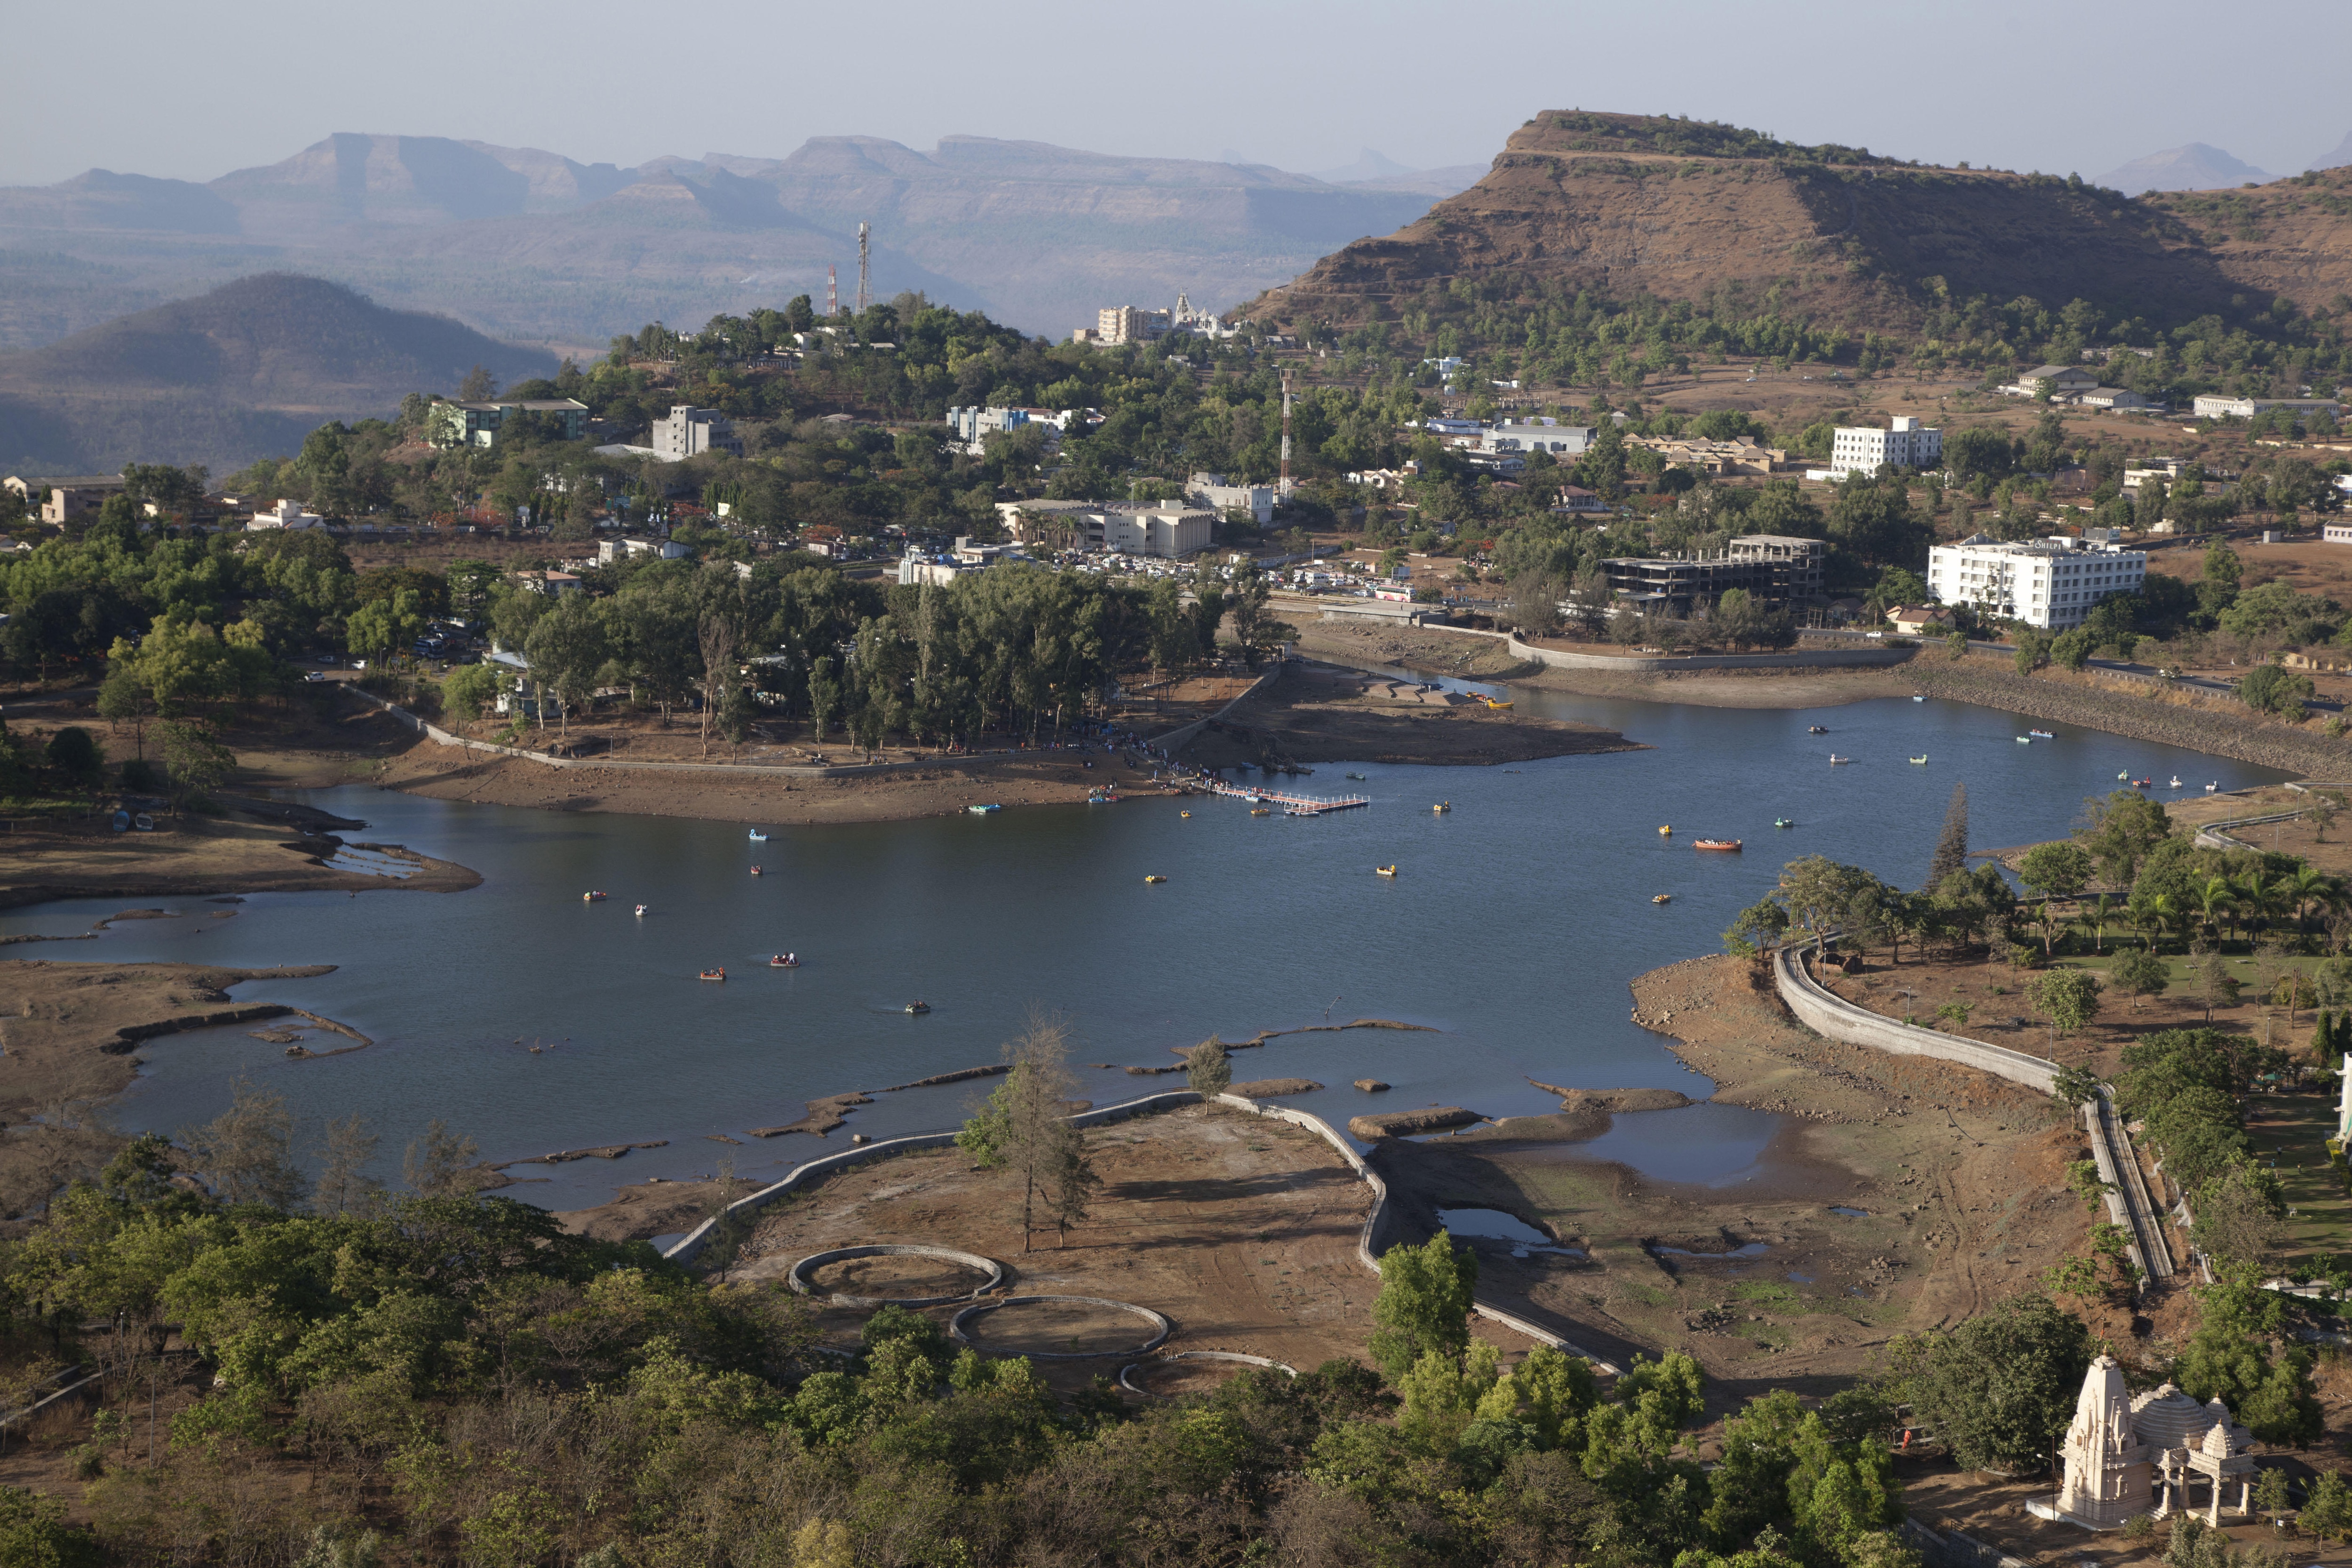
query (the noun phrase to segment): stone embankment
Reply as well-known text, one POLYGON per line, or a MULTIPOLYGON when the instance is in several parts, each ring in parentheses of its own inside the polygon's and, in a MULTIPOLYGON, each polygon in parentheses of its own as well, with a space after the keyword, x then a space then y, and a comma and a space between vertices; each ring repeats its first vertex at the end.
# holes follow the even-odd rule
POLYGON ((2047 671, 2031 678, 1992 668, 1977 659, 1955 662, 1930 654, 1914 660, 1901 672, 1922 690, 1934 695, 2141 740, 2204 752, 2305 777, 2340 778, 2352 764, 2352 741, 2327 738, 2314 723, 2297 728, 2254 712, 2229 698, 2165 692, 2182 700, 2138 695, 2123 681, 2047 671))

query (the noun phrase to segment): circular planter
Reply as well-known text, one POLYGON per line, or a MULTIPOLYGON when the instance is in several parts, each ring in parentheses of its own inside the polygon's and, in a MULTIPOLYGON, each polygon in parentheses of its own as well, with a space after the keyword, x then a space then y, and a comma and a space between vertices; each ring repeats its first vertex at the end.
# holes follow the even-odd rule
MULTIPOLYGON (((1297 1375, 1296 1368, 1268 1358, 1244 1353, 1217 1351, 1186 1351, 1160 1357, 1154 1364, 1166 1364, 1191 1360, 1224 1362, 1276 1370, 1294 1378, 1297 1375)), ((1144 1368, 1147 1363, 1138 1361, 1122 1367, 1118 1376, 1119 1385, 1130 1392, 1152 1397, 1167 1397, 1135 1384, 1130 1375, 1144 1368)))
POLYGON ((966 1328, 980 1316, 1001 1308, 1048 1303, 1076 1303, 1129 1313, 1145 1320, 1154 1328, 1150 1337, 1139 1345, 1098 1352, 1056 1352, 1027 1351, 1013 1352, 1032 1359, 1062 1360, 1099 1359, 1109 1356, 1140 1357, 1158 1348, 1172 1333, 1172 1323, 1163 1315, 1148 1308, 1108 1299, 1066 1295, 1035 1295, 978 1302, 962 1310, 950 1321, 950 1333, 960 1344, 973 1345, 966 1328))
POLYGON ((908 1244, 881 1244, 838 1248, 810 1255, 793 1263, 786 1277, 789 1289, 839 1307, 877 1307, 885 1305, 915 1308, 967 1300, 1001 1287, 1004 1281, 1004 1267, 987 1258, 945 1247, 908 1244), (942 1259, 977 1270, 987 1276, 982 1284, 971 1290, 950 1295, 897 1298, 837 1295, 817 1298, 808 1277, 816 1268, 832 1262, 877 1256, 910 1256, 942 1259))

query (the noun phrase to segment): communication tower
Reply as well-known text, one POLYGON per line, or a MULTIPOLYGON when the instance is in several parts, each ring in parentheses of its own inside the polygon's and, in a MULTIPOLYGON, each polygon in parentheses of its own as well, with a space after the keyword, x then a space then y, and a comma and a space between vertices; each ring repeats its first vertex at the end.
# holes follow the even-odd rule
POLYGON ((1290 494, 1291 419, 1293 396, 1291 370, 1286 366, 1282 374, 1282 431, 1280 449, 1280 471, 1278 494, 1286 498, 1290 494))
POLYGON ((861 220, 858 231, 858 279, 856 296, 856 309, 861 318, 871 306, 871 299, 869 286, 869 224, 861 220))
POLYGON ((830 317, 839 316, 836 268, 834 264, 828 263, 828 288, 826 314, 830 317))

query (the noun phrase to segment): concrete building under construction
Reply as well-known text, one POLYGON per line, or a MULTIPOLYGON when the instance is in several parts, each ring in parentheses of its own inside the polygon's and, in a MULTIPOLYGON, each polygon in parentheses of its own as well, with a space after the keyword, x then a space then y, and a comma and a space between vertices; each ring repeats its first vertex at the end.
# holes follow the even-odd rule
POLYGON ((1652 613, 1678 617, 1735 588, 1745 591, 1761 608, 1783 608, 1817 599, 1822 595, 1826 547, 1822 540, 1754 534, 1735 539, 1722 553, 1609 559, 1602 562, 1613 599, 1652 613))

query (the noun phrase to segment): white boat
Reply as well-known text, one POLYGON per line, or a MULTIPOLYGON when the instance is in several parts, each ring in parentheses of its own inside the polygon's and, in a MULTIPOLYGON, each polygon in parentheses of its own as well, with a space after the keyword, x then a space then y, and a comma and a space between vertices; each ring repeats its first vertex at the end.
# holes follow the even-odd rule
POLYGON ((748 835, 750 841, 757 843, 762 843, 769 841, 769 835, 757 829, 751 829, 748 835))
POLYGON ((1927 700, 1924 694, 1914 694, 1911 699, 1915 702, 1923 702, 1927 700))
POLYGON ((642 919, 646 915, 648 909, 647 905, 640 903, 635 906, 635 914, 636 918, 642 919))
POLYGON ((2176 790, 2183 787, 2181 780, 2175 775, 2170 778, 2168 787, 2176 790))
POLYGON ((1832 753, 1828 759, 1832 765, 1842 765, 1849 763, 1852 758, 1832 753))

